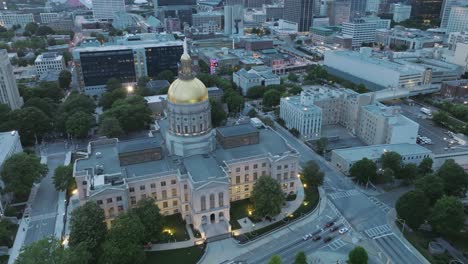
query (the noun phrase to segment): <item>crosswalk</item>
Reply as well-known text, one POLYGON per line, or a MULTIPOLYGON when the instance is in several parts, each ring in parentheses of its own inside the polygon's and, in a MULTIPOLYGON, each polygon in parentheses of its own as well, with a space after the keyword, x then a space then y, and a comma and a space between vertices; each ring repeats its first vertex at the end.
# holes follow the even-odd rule
POLYGON ((372 196, 368 196, 368 199, 379 208, 383 211, 386 212, 390 211, 392 209, 389 206, 382 202, 378 199, 372 196))
POLYGON ((364 231, 369 238, 374 239, 381 236, 386 235, 392 234, 392 232, 389 225, 384 224, 386 225, 383 225, 371 228, 364 231))
POLYGON ((360 194, 360 192, 354 189, 351 190, 343 192, 337 192, 329 194, 329 197, 333 200, 340 199, 348 197, 355 196, 360 194))
POLYGON ((327 246, 330 248, 330 249, 335 251, 346 245, 347 243, 341 240, 342 239, 338 239, 333 241, 327 246))

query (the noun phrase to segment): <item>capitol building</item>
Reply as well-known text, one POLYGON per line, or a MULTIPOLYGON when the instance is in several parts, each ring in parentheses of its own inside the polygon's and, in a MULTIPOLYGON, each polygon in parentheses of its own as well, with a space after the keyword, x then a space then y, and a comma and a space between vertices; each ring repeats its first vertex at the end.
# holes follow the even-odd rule
POLYGON ((263 176, 272 177, 280 182, 285 194, 295 193, 299 180, 297 176, 299 168, 298 160, 299 155, 282 137, 269 127, 258 129, 249 123, 232 126, 213 128, 211 122, 211 111, 207 88, 193 73, 191 60, 185 43, 178 76, 168 89, 167 104, 165 111, 166 119, 158 121, 160 129, 147 137, 121 141, 116 138, 104 138, 89 143, 86 157, 75 160, 73 174, 76 180, 79 199, 81 204, 90 201, 96 202, 105 212, 106 223, 110 227, 117 216, 135 206, 140 199, 152 197, 164 215, 180 214, 187 224, 191 224, 207 239, 229 235, 231 231, 230 220, 230 202, 249 198, 257 179, 263 176))

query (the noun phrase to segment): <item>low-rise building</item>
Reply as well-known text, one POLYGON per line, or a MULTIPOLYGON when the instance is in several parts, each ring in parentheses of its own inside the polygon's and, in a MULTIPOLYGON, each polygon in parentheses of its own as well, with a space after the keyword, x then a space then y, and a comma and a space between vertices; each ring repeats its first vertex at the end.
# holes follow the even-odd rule
POLYGON ((242 90, 242 94, 246 95, 248 91, 251 87, 258 86, 267 86, 271 85, 280 84, 281 80, 280 77, 272 73, 272 68, 265 66, 254 66, 251 70, 247 71, 245 69, 241 69, 238 71, 233 73, 233 82, 242 90))
POLYGON ((456 99, 461 99, 468 98, 468 79, 463 79, 461 80, 456 80, 444 82, 442 84, 441 90, 440 92, 444 97, 456 99))
POLYGON ((234 54, 230 53, 228 48, 200 48, 198 52, 199 59, 205 62, 209 67, 210 73, 214 74, 223 68, 227 69, 231 69, 235 66, 239 65, 240 58, 234 54))
POLYGON ((48 52, 42 54, 37 57, 35 61, 36 71, 39 76, 41 76, 46 73, 50 71, 56 72, 56 71, 60 72, 62 70, 66 68, 65 63, 63 56, 57 53, 52 52, 48 52))
MULTIPOLYGON (((15 154, 23 151, 22 145, 20 139, 20 137, 17 131, 13 131, 9 132, 0 132, 0 171, 2 171, 2 167, 5 161, 10 157, 15 154)), ((11 199, 10 195, 6 194, 0 194, 0 217, 3 217, 5 208, 9 203, 11 199)), ((0 186, 3 190, 5 187, 3 181, 0 180, 0 186)))
POLYGON ((442 38, 436 35, 429 32, 423 31, 416 29, 411 29, 400 27, 394 27, 389 33, 386 40, 385 44, 391 47, 405 47, 408 49, 416 50, 420 49, 433 47, 437 44, 442 44, 443 40, 442 38))
POLYGON ((333 150, 331 156, 331 163, 344 173, 348 174, 351 167, 357 162, 365 158, 369 159, 376 162, 377 166, 380 167, 380 157, 386 152, 395 152, 401 155, 403 163, 412 163, 419 164, 423 159, 428 157, 431 158, 433 157, 432 151, 417 144, 402 143, 400 144, 388 144, 357 147, 333 150))
POLYGON ((0 26, 4 27, 8 29, 9 29, 15 25, 20 25, 22 29, 23 28, 29 23, 34 22, 34 18, 33 14, 29 13, 30 14, 10 13, 0 13, 0 26))

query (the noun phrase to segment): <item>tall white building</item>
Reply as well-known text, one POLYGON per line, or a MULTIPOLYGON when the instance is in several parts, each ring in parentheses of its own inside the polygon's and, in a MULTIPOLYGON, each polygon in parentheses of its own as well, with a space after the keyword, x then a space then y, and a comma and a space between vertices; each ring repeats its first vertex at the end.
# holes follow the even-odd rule
POLYGON ((441 28, 445 28, 448 26, 448 22, 452 8, 453 7, 460 6, 464 6, 468 5, 468 0, 444 0, 443 3, 441 10, 441 16, 440 14, 441 22, 440 26, 441 28))
POLYGON ((377 13, 379 9, 379 6, 381 1, 379 0, 367 0, 366 3, 366 12, 375 13, 377 13))
POLYGON ((393 21, 397 23, 404 21, 410 18, 411 12, 411 5, 407 5, 399 3, 393 5, 393 21))
POLYGON ((92 6, 94 18, 100 20, 109 20, 113 19, 115 13, 120 12, 125 12, 125 1, 123 0, 92 0, 92 6))
POLYGON ((302 100, 306 93, 303 91, 300 96, 296 96, 288 97, 281 98, 280 105, 280 116, 285 122, 286 127, 290 129, 297 129, 303 138, 315 138, 319 137, 321 133, 322 121, 322 110, 318 107, 302 100))
POLYGON ((364 43, 369 43, 375 41, 376 29, 389 28, 390 26, 390 20, 377 18, 378 17, 371 17, 367 18, 356 19, 352 22, 344 22, 342 25, 342 31, 343 35, 352 37, 352 47, 360 47, 364 43))
POLYGON ((0 15, 0 26, 10 29, 13 25, 19 25, 23 28, 29 23, 34 22, 34 19, 33 14, 27 14, 7 13, 3 13, 1 14, 0 15))
POLYGON ((8 57, 7 51, 1 48, 0 53, 0 103, 8 105, 12 110, 20 108, 23 104, 23 100, 20 96, 16 82, 13 72, 13 68, 8 57))
POLYGON ((58 71, 65 69, 65 62, 63 56, 53 52, 48 52, 40 55, 36 58, 35 62, 36 72, 38 76, 42 76, 45 73, 53 71, 53 72, 58 71))
POLYGON ((231 35, 243 35, 244 33, 244 9, 242 5, 226 5, 228 6, 224 6, 224 26, 225 34, 230 36, 231 35))
POLYGON ((467 31, 468 29, 468 6, 452 6, 451 9, 450 14, 447 25, 446 31, 447 33, 456 32, 467 31))

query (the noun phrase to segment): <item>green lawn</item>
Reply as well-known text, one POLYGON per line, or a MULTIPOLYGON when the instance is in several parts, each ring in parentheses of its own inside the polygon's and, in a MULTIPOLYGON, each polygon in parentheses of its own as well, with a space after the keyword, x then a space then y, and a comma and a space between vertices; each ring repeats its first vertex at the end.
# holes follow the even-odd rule
POLYGON ((172 237, 169 233, 165 232, 164 233, 165 238, 160 242, 163 243, 189 240, 190 238, 187 230, 186 229, 186 222, 182 219, 181 214, 176 214, 172 215, 164 216, 165 225, 164 223, 164 229, 168 229, 172 232, 172 237))
POLYGON ((192 264, 197 263, 200 258, 202 257, 204 250, 202 246, 195 246, 193 247, 173 250, 159 251, 152 251, 146 252, 147 259, 145 264, 192 264))
POLYGON ((237 220, 246 217, 248 217, 248 207, 252 205, 250 201, 250 199, 242 199, 244 200, 235 201, 230 204, 230 223, 232 227, 232 230, 240 229, 241 227, 237 220))

